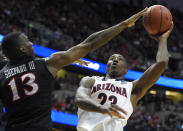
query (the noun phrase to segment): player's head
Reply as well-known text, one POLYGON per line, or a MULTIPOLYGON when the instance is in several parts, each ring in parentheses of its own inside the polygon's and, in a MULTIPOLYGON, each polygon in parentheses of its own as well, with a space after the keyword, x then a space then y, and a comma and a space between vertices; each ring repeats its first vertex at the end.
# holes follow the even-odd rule
POLYGON ((109 59, 108 59, 106 72, 108 73, 106 74, 110 76, 110 78, 115 78, 124 77, 124 76, 127 72, 127 64, 125 58, 120 54, 114 54, 112 55, 111 55, 109 59))
POLYGON ((26 56, 33 56, 34 54, 34 50, 32 44, 33 43, 29 41, 28 37, 24 34, 20 32, 12 32, 10 33, 4 37, 3 41, 2 42, 2 50, 6 57, 11 60, 16 60, 21 59, 26 56))

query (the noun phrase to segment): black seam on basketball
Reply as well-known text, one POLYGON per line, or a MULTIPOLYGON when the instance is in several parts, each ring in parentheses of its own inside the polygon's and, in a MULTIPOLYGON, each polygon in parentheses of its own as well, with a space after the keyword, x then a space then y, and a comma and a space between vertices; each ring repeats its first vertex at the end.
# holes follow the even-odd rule
POLYGON ((158 32, 159 34, 162 26, 162 7, 160 5, 160 12, 161 10, 160 19, 160 27, 158 32))
POLYGON ((153 31, 151 23, 151 13, 152 7, 150 10, 149 23, 151 30, 153 31))

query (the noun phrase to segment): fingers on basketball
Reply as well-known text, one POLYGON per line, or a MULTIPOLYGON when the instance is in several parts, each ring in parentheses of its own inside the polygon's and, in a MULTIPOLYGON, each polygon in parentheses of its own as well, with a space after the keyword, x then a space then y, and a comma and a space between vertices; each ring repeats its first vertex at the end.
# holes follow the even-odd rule
POLYGON ((147 13, 148 9, 147 6, 146 8, 136 14, 135 14, 129 18, 130 22, 128 23, 133 24, 138 20, 138 19, 147 13))
POLYGON ((174 26, 173 20, 172 23, 170 27, 169 32, 171 32, 173 30, 174 26))
POLYGON ((161 37, 168 37, 172 31, 174 27, 174 23, 172 21, 172 24, 168 30, 168 32, 167 30, 164 34, 163 33, 161 37))
POLYGON ((140 12, 136 14, 136 19, 140 19, 139 18, 147 13, 149 8, 146 7, 146 8, 141 11, 140 12))
POLYGON ((136 14, 131 17, 131 21, 129 22, 128 27, 130 27, 134 26, 136 21, 145 14, 146 14, 148 10, 147 6, 145 9, 136 14))
POLYGON ((141 11, 140 12, 141 15, 143 15, 147 13, 149 9, 147 6, 146 8, 141 11))

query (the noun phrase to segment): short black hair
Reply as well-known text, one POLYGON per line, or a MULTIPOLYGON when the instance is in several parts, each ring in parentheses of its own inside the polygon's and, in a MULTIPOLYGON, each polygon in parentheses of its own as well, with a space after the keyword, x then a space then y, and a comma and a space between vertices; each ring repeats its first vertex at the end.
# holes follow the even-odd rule
POLYGON ((21 53, 20 48, 21 44, 22 44, 19 38, 19 36, 23 33, 19 32, 12 32, 10 33, 4 37, 4 38, 2 42, 2 50, 6 57, 10 59, 10 60, 15 59, 18 57, 19 57, 20 53, 21 53))

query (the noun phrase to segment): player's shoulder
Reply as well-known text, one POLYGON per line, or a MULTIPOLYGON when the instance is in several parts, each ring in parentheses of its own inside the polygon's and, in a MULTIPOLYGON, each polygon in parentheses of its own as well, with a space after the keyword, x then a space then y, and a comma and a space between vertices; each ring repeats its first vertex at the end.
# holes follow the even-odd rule
POLYGON ((122 80, 121 83, 121 84, 128 85, 129 85, 129 86, 133 84, 133 82, 131 81, 122 80))
POLYGON ((82 78, 80 82, 80 85, 90 85, 94 84, 95 80, 94 78, 89 76, 86 76, 82 78))
POLYGON ((35 64, 39 66, 40 66, 44 65, 45 67, 46 63, 46 59, 44 58, 35 57, 32 61, 34 61, 35 64))
POLYGON ((86 76, 82 78, 81 81, 85 82, 86 80, 86 82, 92 80, 94 80, 94 78, 90 76, 86 76))
POLYGON ((121 81, 120 85, 122 85, 129 88, 126 89, 132 89, 133 87, 133 82, 132 81, 128 81, 124 80, 125 81, 121 81))
POLYGON ((46 58, 42 58, 36 57, 32 60, 37 61, 41 61, 45 62, 46 60, 46 58))
POLYGON ((98 80, 104 80, 104 77, 98 76, 92 76, 93 79, 98 80))

